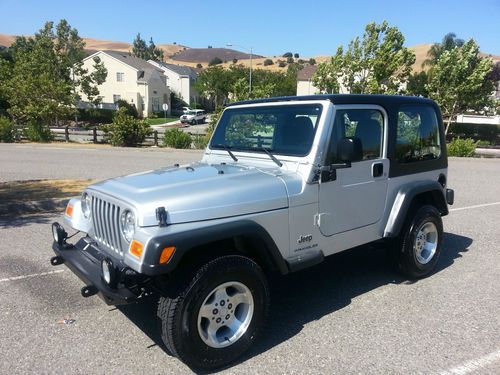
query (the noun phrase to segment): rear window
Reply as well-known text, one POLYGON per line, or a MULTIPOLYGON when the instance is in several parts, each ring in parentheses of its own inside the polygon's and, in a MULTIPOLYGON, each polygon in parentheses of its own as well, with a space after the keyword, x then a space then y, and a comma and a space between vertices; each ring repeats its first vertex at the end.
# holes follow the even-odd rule
POLYGON ((420 161, 438 159, 441 155, 441 142, 439 129, 439 125, 435 110, 431 107, 425 106, 409 106, 401 106, 398 113, 397 139, 396 146, 396 160, 400 163, 411 163, 420 161))

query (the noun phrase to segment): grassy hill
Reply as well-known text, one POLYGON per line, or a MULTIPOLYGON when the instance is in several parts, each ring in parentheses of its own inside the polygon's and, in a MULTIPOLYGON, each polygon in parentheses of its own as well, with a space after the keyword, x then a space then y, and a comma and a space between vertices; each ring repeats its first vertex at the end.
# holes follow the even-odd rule
MULTIPOLYGON (((241 64, 248 67, 250 64, 250 55, 240 51, 224 48, 190 48, 186 46, 175 44, 161 44, 156 45, 163 50, 166 58, 165 62, 180 65, 184 65, 195 67, 200 64, 204 69, 215 56, 226 62, 222 66, 227 67, 233 64, 233 59, 238 59, 237 64, 241 64)), ((124 52, 129 52, 132 48, 130 43, 82 37, 86 44, 86 49, 91 50, 114 50, 124 52)), ((252 62, 254 68, 259 69, 266 69, 276 71, 286 71, 287 67, 279 67, 277 63, 281 60, 286 62, 286 58, 280 56, 270 57, 265 57, 254 54, 252 62), (264 66, 264 60, 269 59, 273 61, 272 65, 264 66)), ((416 61, 412 69, 417 72, 422 70, 422 63, 427 57, 427 52, 432 45, 428 43, 416 45, 409 48, 415 52, 416 57, 416 61)), ((16 35, 0 34, 0 45, 9 46, 14 42, 16 35)), ((330 56, 313 56, 317 63, 328 60, 330 56)), ((500 56, 482 53, 483 56, 489 56, 496 62, 500 61, 500 56)), ((310 57, 302 57, 306 62, 310 57)))

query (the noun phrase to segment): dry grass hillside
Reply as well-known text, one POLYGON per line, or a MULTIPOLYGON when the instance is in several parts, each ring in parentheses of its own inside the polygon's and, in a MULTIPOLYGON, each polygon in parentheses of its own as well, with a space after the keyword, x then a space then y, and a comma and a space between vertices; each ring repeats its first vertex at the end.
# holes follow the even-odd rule
MULTIPOLYGON (((214 57, 218 57, 227 62, 221 65, 227 67, 231 66, 233 58, 238 59, 237 64, 241 64, 247 67, 250 65, 249 55, 243 52, 224 48, 190 48, 182 45, 172 44, 159 44, 158 47, 163 49, 167 63, 190 66, 196 68, 200 63, 204 69, 208 66, 208 62, 214 57)), ((124 52, 131 51, 131 43, 95 39, 82 37, 86 43, 86 49, 91 50, 114 50, 124 52)), ((279 61, 286 61, 286 59, 280 56, 272 57, 264 57, 255 55, 252 61, 254 69, 265 69, 275 71, 286 71, 287 67, 279 67, 279 61), (268 58, 272 60, 274 64, 264 66, 264 61, 268 58)), ((416 57, 416 61, 413 65, 413 70, 418 72, 422 70, 422 63, 427 57, 427 53, 432 44, 421 44, 410 47, 415 53, 416 57)), ((16 35, 0 34, 0 45, 9 46, 14 42, 16 35)), ((331 57, 327 56, 313 56, 317 63, 326 61, 331 57)), ((488 56, 492 58, 494 62, 500 62, 500 56, 482 53, 483 56, 488 56)), ((310 57, 301 57, 304 61, 308 61, 310 57)))
MULTIPOLYGON (((113 50, 123 52, 127 52, 132 49, 131 43, 113 41, 82 37, 86 44, 85 48, 89 50, 113 50)), ((182 45, 172 44, 160 44, 156 46, 160 48, 164 51, 165 56, 168 57, 188 48, 182 45)), ((10 46, 15 40, 16 36, 14 35, 0 34, 0 45, 6 46, 10 46)))

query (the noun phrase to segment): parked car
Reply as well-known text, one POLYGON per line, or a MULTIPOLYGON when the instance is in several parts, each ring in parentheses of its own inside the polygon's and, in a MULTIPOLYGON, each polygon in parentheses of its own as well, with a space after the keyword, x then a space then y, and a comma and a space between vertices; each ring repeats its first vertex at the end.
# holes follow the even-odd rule
POLYGON ((182 107, 182 111, 184 114, 188 112, 189 111, 191 111, 191 108, 189 107, 182 107))
POLYGON ((196 109, 194 110, 190 110, 181 116, 180 119, 181 123, 187 123, 193 125, 204 123, 206 119, 206 112, 203 110, 196 109))
POLYGON ((432 274, 441 253, 443 236, 442 216, 449 214, 448 205, 453 204, 454 192, 447 187, 447 154, 442 120, 438 106, 432 100, 415 97, 372 95, 320 95, 316 96, 275 98, 234 103, 225 109, 200 162, 116 178, 87 187, 81 197, 69 200, 64 217, 65 227, 87 234, 72 244, 64 227, 58 223, 52 224, 54 256, 51 260, 52 265, 66 264, 85 284, 81 291, 84 298, 97 294, 108 304, 114 305, 140 301, 145 294, 158 293, 161 336, 167 350, 194 369, 206 371, 229 365, 248 350, 264 327, 270 304, 269 275, 290 273, 322 263, 327 256, 374 241, 386 247, 397 270, 410 278, 421 278, 432 274))

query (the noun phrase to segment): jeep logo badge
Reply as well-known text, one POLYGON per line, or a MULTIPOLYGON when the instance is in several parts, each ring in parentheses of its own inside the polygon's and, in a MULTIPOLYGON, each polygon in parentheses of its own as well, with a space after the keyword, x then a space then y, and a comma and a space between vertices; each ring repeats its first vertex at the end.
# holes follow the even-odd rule
POLYGON ((298 245, 299 244, 306 242, 310 242, 311 241, 313 237, 312 234, 307 234, 309 235, 301 235, 297 241, 298 245))

